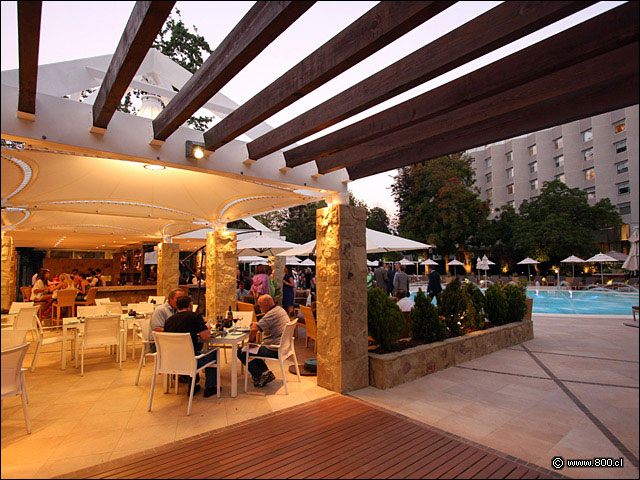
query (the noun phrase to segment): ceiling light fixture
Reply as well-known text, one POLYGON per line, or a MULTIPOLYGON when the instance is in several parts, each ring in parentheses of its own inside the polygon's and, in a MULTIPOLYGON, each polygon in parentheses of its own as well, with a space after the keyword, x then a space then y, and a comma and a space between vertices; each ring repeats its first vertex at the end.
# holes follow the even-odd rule
POLYGON ((160 165, 151 164, 148 164, 144 165, 144 168, 150 170, 163 170, 167 167, 160 165))
POLYGON ((185 156, 189 158, 202 159, 205 155, 205 143, 195 142, 189 140, 185 142, 185 156))

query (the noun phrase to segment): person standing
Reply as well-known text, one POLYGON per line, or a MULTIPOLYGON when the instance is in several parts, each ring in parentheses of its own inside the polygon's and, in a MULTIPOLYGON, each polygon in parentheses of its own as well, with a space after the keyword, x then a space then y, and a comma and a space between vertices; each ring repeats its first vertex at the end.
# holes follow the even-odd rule
POLYGON ((382 264, 375 269, 374 274, 375 286, 380 289, 386 292, 387 291, 388 275, 388 271, 382 264))
POLYGON ((388 264, 387 267, 388 280, 387 283, 387 293, 392 296, 394 282, 395 272, 392 264, 388 264))
POLYGON ((253 276, 252 283, 250 290, 256 299, 261 295, 269 294, 269 277, 265 273, 264 265, 258 265, 256 269, 256 274, 253 276))
MULTIPOLYGON (((203 346, 201 340, 206 341, 210 339, 210 331, 202 316, 193 312, 193 303, 190 297, 186 295, 182 295, 177 297, 175 301, 178 312, 166 319, 164 327, 164 332, 183 333, 189 333, 192 341, 195 355, 197 356, 201 354, 203 346)), ((206 398, 214 395, 217 391, 217 367, 205 367, 205 387, 203 396, 206 398)), ((197 359, 198 368, 216 359, 217 355, 217 349, 209 352, 202 358, 197 359)), ((194 390, 194 396, 201 388, 199 384, 199 374, 196 374, 194 390)))
POLYGON ((366 284, 368 289, 372 288, 374 284, 374 279, 372 270, 369 266, 367 269, 367 271, 366 284))
POLYGON ((287 266, 284 267, 283 288, 282 305, 289 315, 293 312, 295 300, 295 284, 294 277, 291 271, 291 267, 287 266))
POLYGON ((409 292, 409 277, 405 271, 406 267, 403 265, 396 265, 397 270, 394 278, 393 285, 394 289, 394 293, 397 297, 397 291, 402 290, 405 292, 409 292))
POLYGON ((427 291, 428 295, 436 298, 437 299, 442 290, 441 282, 439 273, 434 269, 429 272, 428 278, 428 284, 427 291))

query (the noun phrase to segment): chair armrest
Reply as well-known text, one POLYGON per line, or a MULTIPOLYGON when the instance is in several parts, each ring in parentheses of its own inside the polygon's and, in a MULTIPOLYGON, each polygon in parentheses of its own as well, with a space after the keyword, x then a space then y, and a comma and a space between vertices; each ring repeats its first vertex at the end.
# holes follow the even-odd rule
POLYGON ((199 359, 210 353, 212 351, 219 350, 219 347, 216 347, 209 350, 205 353, 198 355, 195 356, 196 359, 199 359))

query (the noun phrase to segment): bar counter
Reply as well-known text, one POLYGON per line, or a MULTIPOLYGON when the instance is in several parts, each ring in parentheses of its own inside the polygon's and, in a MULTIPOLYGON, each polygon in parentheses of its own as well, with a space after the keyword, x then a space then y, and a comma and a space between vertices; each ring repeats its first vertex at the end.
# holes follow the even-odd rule
MULTIPOLYGON (((147 285, 132 285, 99 287, 95 298, 108 298, 114 302, 120 302, 123 306, 132 303, 146 302, 149 296, 157 296, 157 285, 153 284, 147 285)), ((196 303, 197 285, 180 285, 180 288, 188 288, 190 294, 196 303)), ((203 283, 201 287, 201 295, 203 299, 206 289, 203 283)))

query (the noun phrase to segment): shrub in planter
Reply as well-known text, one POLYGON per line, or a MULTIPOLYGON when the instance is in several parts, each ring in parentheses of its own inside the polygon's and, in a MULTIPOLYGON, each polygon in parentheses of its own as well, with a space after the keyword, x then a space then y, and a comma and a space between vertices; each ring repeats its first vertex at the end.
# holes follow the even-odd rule
POLYGON ((509 284, 504 287, 503 290, 507 303, 507 323, 521 321, 524 317, 527 311, 526 296, 526 288, 520 285, 509 284))
POLYGON ((438 298, 438 312, 444 319, 450 336, 457 336, 461 335, 460 325, 466 308, 466 303, 463 297, 461 284, 457 278, 450 282, 438 298))
POLYGON ((427 297, 422 290, 419 290, 415 297, 415 307, 411 310, 412 330, 412 338, 417 341, 428 343, 435 342, 443 340, 446 336, 447 331, 446 326, 439 316, 437 307, 433 305, 431 297, 427 297))
POLYGON ((462 322, 463 326, 469 329, 478 330, 484 329, 486 326, 485 320, 484 303, 485 298, 480 289, 472 283, 469 283, 462 286, 462 296, 466 306, 464 313, 462 322))
POLYGON ((405 325, 405 321, 401 311, 395 302, 383 291, 377 288, 371 288, 368 292, 368 328, 370 336, 385 350, 390 350, 393 345, 397 342, 399 334, 403 329, 405 325))
POLYGON ((508 305, 506 296, 503 290, 503 287, 497 284, 491 284, 485 292, 484 309, 489 320, 493 325, 497 326, 506 324, 509 321, 508 316, 508 305))

